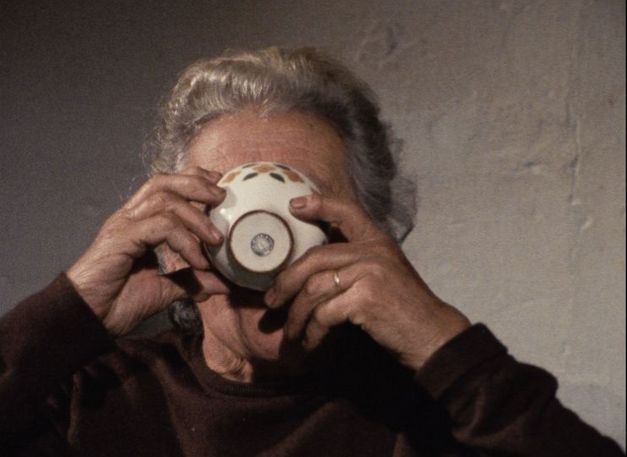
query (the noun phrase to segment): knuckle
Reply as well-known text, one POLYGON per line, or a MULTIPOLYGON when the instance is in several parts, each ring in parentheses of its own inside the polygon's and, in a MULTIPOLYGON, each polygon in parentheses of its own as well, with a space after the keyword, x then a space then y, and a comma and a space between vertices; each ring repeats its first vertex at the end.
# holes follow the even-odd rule
POLYGON ((198 182, 199 178, 196 176, 185 174, 178 174, 176 182, 178 189, 185 188, 194 188, 198 186, 198 182))
POLYGON ((196 240, 190 232, 186 229, 181 226, 177 226, 173 231, 175 233, 186 243, 194 241, 194 244, 196 240))
POLYGON ((170 176, 164 173, 158 173, 153 176, 145 183, 143 187, 147 190, 152 190, 161 186, 164 182, 164 181, 170 176))
POLYGON ((203 169, 200 167, 195 165, 191 165, 186 167, 181 171, 181 174, 192 175, 199 175, 203 173, 203 169))
POLYGON ((133 220, 126 209, 121 209, 109 217, 104 223, 101 228, 100 233, 101 236, 108 236, 121 230, 133 222, 133 220))
POLYGON ((376 278, 380 278, 384 277, 386 273, 386 269, 384 265, 378 259, 374 258, 369 258, 362 261, 362 266, 368 276, 376 278))
POLYGON ((379 293, 380 288, 376 283, 376 282, 371 280, 371 276, 366 276, 361 280, 357 282, 357 288, 361 297, 359 301, 360 303, 367 300, 372 297, 379 293))
POLYGON ((303 291, 306 295, 311 296, 316 294, 320 290, 321 286, 321 280, 319 275, 315 275, 308 278, 304 284, 303 291))
POLYGON ((191 234, 182 228, 179 227, 174 229, 169 233, 168 238, 172 244, 178 246, 182 251, 186 252, 190 252, 191 249, 194 249, 197 244, 195 239, 191 235, 191 234))
POLYGON ((171 205, 170 199, 168 197, 164 192, 157 192, 150 197, 148 203, 151 207, 157 210, 161 210, 161 211, 169 209, 171 205))
POLYGON ((384 234, 383 234, 381 240, 377 243, 382 253, 401 253, 401 250, 399 246, 396 241, 384 234))
POLYGON ((149 195, 157 189, 161 187, 164 181, 169 175, 162 173, 157 173, 152 176, 145 182, 143 184, 131 199, 129 203, 139 198, 145 198, 146 195, 149 195))
POLYGON ((367 297, 365 294, 360 293, 356 295, 355 299, 346 313, 347 317, 353 324, 358 325, 363 325, 366 321, 366 309, 368 308, 367 297))
POLYGON ((366 319, 365 315, 362 311, 361 308, 357 307, 354 311, 350 318, 350 320, 354 325, 358 326, 362 326, 366 323, 366 319))
POLYGON ((183 176, 184 182, 188 185, 195 185, 199 186, 206 185, 207 183, 206 179, 202 176, 198 174, 195 174, 191 175, 185 175, 183 176))
POLYGON ((310 320, 319 325, 322 326, 326 325, 326 322, 324 310, 322 307, 318 307, 313 312, 310 320))
POLYGON ((371 264, 371 274, 380 279, 385 277, 387 268, 385 266, 382 262, 375 260, 373 260, 371 264))
POLYGON ((174 214, 168 212, 164 212, 156 216, 156 221, 159 226, 164 230, 177 231, 181 228, 178 219, 174 214))
POLYGON ((129 210, 123 208, 117 211, 108 217, 103 224, 103 228, 118 225, 128 221, 132 220, 129 213, 129 210))
POLYGON ((105 223, 100 230, 97 235, 97 239, 101 241, 105 239, 109 239, 116 236, 119 231, 119 227, 115 224, 113 224, 105 223))

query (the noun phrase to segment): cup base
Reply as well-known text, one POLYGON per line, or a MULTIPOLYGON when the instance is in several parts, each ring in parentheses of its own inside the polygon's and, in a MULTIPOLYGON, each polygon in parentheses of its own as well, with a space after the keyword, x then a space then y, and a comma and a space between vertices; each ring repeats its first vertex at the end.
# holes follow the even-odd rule
POLYGON ((287 223, 277 214, 263 210, 256 210, 244 214, 235 222, 229 232, 227 244, 230 259, 243 269, 253 273, 272 273, 282 268, 289 259, 293 248, 293 236, 287 223))

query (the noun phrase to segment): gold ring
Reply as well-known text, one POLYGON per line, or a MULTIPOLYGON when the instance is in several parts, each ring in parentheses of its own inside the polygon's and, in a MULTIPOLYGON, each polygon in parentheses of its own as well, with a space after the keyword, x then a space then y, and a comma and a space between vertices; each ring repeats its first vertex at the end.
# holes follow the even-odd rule
POLYGON ((333 277, 333 281, 335 285, 338 289, 341 289, 341 284, 338 272, 336 271, 334 271, 333 277))

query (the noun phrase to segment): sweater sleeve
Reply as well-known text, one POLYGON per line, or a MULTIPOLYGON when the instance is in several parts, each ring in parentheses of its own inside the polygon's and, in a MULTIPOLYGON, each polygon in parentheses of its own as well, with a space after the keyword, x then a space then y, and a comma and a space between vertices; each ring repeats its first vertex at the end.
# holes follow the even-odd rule
POLYGON ((506 349, 484 325, 478 324, 473 326, 450 341, 432 356, 416 375, 416 380, 446 409, 452 424, 452 433, 457 441, 485 456, 498 456, 569 457, 586 456, 611 457, 624 455, 618 445, 581 420, 577 415, 562 405, 556 397, 557 382, 554 377, 542 369, 518 362, 508 354, 506 349))
POLYGON ((43 290, 25 299, 0 319, 0 447, 13 445, 46 433, 42 428, 47 420, 52 431, 55 427, 53 416, 66 408, 58 402, 68 395, 70 389, 62 387, 81 366, 115 347, 115 343, 99 320, 74 289, 66 276, 62 274, 43 290))

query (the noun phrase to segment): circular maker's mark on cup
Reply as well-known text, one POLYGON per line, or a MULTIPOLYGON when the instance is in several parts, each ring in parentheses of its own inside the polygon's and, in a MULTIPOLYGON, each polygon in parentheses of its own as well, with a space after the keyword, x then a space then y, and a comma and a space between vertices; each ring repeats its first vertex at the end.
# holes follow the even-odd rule
POLYGON ((293 240, 290 228, 282 217, 275 213, 264 210, 254 210, 242 215, 238 220, 234 222, 229 231, 227 247, 229 257, 238 267, 252 273, 274 273, 284 266, 288 262, 292 252, 293 240))
POLYGON ((259 233, 253 237, 250 244, 252 250, 257 256, 264 257, 270 254, 274 247, 274 239, 269 235, 265 233, 259 233))

